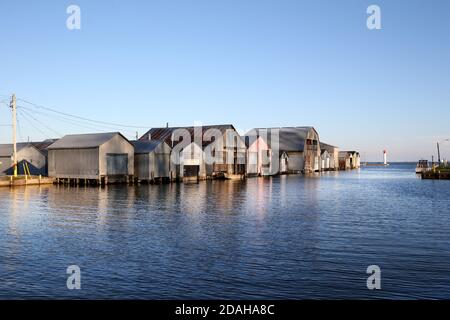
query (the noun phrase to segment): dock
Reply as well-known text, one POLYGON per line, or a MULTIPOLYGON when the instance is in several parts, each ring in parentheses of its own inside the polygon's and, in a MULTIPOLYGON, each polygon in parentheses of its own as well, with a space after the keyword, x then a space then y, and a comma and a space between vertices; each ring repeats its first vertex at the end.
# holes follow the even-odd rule
POLYGON ((4 177, 0 177, 0 187, 13 187, 18 186, 39 185, 44 185, 52 184, 54 183, 54 179, 49 177, 33 176, 20 176, 16 177, 10 176, 6 176, 4 177))
POLYGON ((449 180, 450 178, 450 169, 447 168, 443 169, 435 168, 437 169, 424 171, 421 174, 422 179, 445 180, 449 180))

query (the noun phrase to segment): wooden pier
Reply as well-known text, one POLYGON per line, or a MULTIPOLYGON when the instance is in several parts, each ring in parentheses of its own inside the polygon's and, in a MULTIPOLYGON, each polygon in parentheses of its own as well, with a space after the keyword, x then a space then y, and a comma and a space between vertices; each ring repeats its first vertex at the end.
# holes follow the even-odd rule
POLYGON ((37 176, 19 176, 15 177, 11 176, 8 176, 4 177, 0 177, 0 187, 12 187, 19 186, 38 185, 51 184, 55 183, 53 178, 37 176))
POLYGON ((435 168, 437 169, 425 171, 421 173, 422 180, 423 179, 444 180, 449 180, 450 178, 450 169, 447 168, 443 169, 435 168))

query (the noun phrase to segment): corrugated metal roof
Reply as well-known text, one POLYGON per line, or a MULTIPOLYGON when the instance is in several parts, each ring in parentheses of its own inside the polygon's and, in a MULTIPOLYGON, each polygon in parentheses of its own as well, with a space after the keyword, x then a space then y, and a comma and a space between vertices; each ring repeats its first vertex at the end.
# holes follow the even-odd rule
MULTIPOLYGON (((12 156, 13 152, 13 145, 11 144, 0 144, 0 157, 8 157, 12 156)), ((32 143, 27 142, 23 143, 24 142, 20 143, 17 143, 17 151, 18 151, 26 147, 34 147, 32 143)))
MULTIPOLYGON (((188 131, 191 136, 191 141, 194 141, 194 129, 199 127, 191 127, 173 127, 153 128, 151 129, 139 139, 140 141, 157 140, 163 141, 167 143, 171 147, 177 145, 180 141, 174 141, 172 146, 172 135, 176 129, 184 129, 188 131)), ((209 125, 201 127, 202 131, 202 137, 208 129, 218 129, 222 134, 226 132, 226 130, 232 130, 236 131, 233 125, 229 124, 223 125, 209 125)), ((203 147, 208 145, 213 141, 203 141, 203 147)))
POLYGON ((330 148, 337 148, 336 146, 325 143, 321 141, 320 144, 321 148, 323 145, 323 147, 330 148))
POLYGON ((13 145, 11 144, 1 144, 0 147, 0 157, 10 157, 12 155, 13 151, 13 145))
POLYGON ((321 141, 320 143, 320 147, 321 153, 324 153, 325 150, 329 152, 330 153, 336 151, 334 150, 339 148, 330 144, 325 143, 321 141))
POLYGON ((137 154, 141 154, 150 153, 154 151, 162 142, 163 141, 157 140, 139 140, 135 141, 129 141, 134 145, 135 149, 135 153, 137 154))
POLYGON ((57 139, 49 139, 39 142, 30 142, 30 144, 37 148, 37 149, 41 151, 45 150, 49 146, 59 140, 57 139))
POLYGON ((81 134, 73 135, 67 135, 50 145, 47 149, 51 150, 58 149, 70 149, 89 148, 93 148, 98 147, 110 140, 116 135, 120 135, 123 137, 119 132, 110 132, 108 133, 81 134))
POLYGON ((249 131, 245 136, 252 137, 260 137, 266 140, 266 143, 272 148, 272 140, 276 139, 276 135, 278 131, 279 143, 279 151, 303 151, 305 142, 308 134, 311 130, 316 131, 312 126, 304 127, 288 127, 266 128, 255 128, 249 131))

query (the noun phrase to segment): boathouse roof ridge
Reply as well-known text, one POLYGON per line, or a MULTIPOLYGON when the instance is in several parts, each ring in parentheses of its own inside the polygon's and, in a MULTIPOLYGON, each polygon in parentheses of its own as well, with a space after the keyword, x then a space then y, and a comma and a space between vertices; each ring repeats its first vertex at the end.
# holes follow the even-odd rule
POLYGON ((83 134, 79 134, 67 135, 47 147, 48 150, 61 149, 84 148, 93 148, 98 147, 110 140, 115 136, 118 135, 122 136, 124 139, 128 141, 120 132, 110 132, 106 133, 99 133, 83 134))
POLYGON ((338 148, 337 146, 328 144, 321 141, 320 142, 320 146, 331 148, 338 148))
MULTIPOLYGON (((0 144, 0 157, 7 157, 12 155, 13 151, 13 145, 11 144, 0 144)), ((18 147, 19 149, 19 146, 18 147)))
MULTIPOLYGON (((7 157, 12 156, 13 152, 13 144, 0 144, 0 157, 7 157)), ((35 146, 30 142, 19 142, 21 143, 17 143, 17 151, 19 151, 24 148, 29 147, 30 147, 34 148, 41 152, 41 150, 35 146)))
MULTIPOLYGON (((221 125, 205 125, 201 126, 171 127, 162 127, 152 128, 143 135, 139 140, 141 141, 158 140, 166 142, 170 146, 172 146, 172 135, 176 130, 180 129, 184 129, 188 131, 192 139, 194 136, 194 128, 202 128, 202 135, 210 129, 217 129, 223 133, 229 129, 236 131, 235 127, 231 124, 223 124, 221 125)), ((208 145, 214 141, 204 140, 203 139, 202 143, 204 147, 208 145)), ((180 141, 174 141, 175 146, 180 141)))
POLYGON ((255 128, 247 132, 245 136, 253 136, 260 137, 266 140, 266 142, 272 149, 272 136, 273 130, 278 130, 279 142, 279 150, 288 152, 303 151, 305 142, 309 132, 312 130, 317 131, 311 126, 293 126, 291 127, 281 127, 259 128, 255 128))
POLYGON ((35 142, 31 142, 29 143, 38 149, 38 150, 42 151, 46 149, 51 145, 57 141, 60 140, 56 138, 54 139, 47 139, 43 141, 35 142))

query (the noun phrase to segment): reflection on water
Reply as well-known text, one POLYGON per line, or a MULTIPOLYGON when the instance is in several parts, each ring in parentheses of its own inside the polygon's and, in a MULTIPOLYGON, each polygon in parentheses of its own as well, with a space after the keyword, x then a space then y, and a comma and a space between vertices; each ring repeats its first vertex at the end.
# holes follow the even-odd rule
POLYGON ((224 298, 450 298, 450 181, 422 181, 414 175, 414 165, 393 165, 387 168, 381 167, 366 168, 356 171, 307 176, 288 176, 249 179, 245 181, 213 181, 196 184, 173 184, 135 187, 109 186, 105 188, 54 186, 0 189, 0 298, 48 297, 63 298, 224 298), (366 267, 373 264, 380 265, 382 272, 382 291, 369 291, 366 287, 366 267), (80 265, 82 272, 82 291, 66 290, 66 267, 72 264, 80 265))

